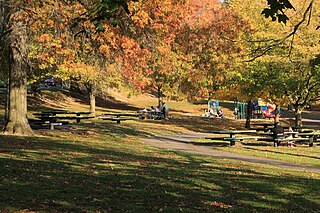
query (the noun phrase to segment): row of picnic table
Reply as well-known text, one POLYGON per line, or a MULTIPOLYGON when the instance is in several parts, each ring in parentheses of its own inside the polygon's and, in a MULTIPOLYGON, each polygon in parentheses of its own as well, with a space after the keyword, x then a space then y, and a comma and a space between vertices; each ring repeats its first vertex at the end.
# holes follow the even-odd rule
POLYGON ((130 120, 134 120, 139 118, 139 114, 137 113, 107 113, 103 115, 99 116, 95 116, 91 115, 91 112, 87 111, 78 111, 58 110, 53 110, 49 111, 44 111, 36 113, 33 113, 36 119, 30 119, 30 122, 35 125, 48 126, 52 130, 53 130, 55 126, 61 125, 69 123, 68 121, 71 120, 75 120, 76 123, 80 123, 83 119, 97 118, 103 120, 107 120, 114 121, 119 124, 122 121, 130 120))
POLYGON ((320 131, 310 130, 311 129, 304 131, 300 128, 296 128, 301 130, 299 131, 284 131, 284 138, 274 138, 273 132, 265 131, 261 131, 253 129, 245 130, 218 130, 211 133, 221 135, 223 136, 214 136, 206 137, 206 139, 224 141, 229 141, 231 146, 235 145, 236 141, 240 142, 250 140, 260 141, 273 142, 275 147, 278 146, 282 142, 290 142, 294 141, 297 142, 308 143, 309 147, 313 146, 313 143, 318 140, 318 138, 320 135, 320 131), (290 135, 293 137, 285 137, 290 135))

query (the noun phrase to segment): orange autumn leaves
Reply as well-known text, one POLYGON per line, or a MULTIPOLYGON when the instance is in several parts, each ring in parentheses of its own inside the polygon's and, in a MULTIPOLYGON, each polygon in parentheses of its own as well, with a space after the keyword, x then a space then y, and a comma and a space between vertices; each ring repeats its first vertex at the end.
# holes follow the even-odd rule
MULTIPOLYGON (((55 69, 69 70, 71 76, 76 72, 95 69, 97 73, 108 67, 113 64, 124 79, 127 85, 150 92, 151 85, 160 85, 169 88, 174 84, 183 84, 183 82, 200 82, 207 76, 217 76, 218 72, 229 67, 235 52, 239 52, 241 48, 230 40, 237 38, 244 25, 235 14, 222 7, 221 3, 201 0, 185 1, 158 0, 152 1, 137 1, 129 3, 130 14, 128 16, 120 13, 115 17, 109 20, 105 20, 101 23, 105 30, 97 34, 95 25, 89 20, 84 20, 75 28, 70 27, 75 19, 87 11, 86 7, 78 3, 67 4, 62 1, 51 1, 47 0, 37 5, 33 10, 38 12, 32 27, 34 35, 32 49, 30 55, 35 64, 42 70, 55 69), (213 66, 217 73, 211 74, 213 66), (86 67, 80 69, 79 64, 86 67), (103 60, 105 64, 98 62, 103 60)), ((185 92, 193 87, 184 87, 185 92)))

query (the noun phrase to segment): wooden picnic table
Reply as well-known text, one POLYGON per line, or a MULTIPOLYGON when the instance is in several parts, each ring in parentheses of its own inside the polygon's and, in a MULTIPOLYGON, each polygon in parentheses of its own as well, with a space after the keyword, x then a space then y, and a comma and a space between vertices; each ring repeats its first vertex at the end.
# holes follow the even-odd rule
POLYGON ((135 120, 139 118, 135 118, 140 115, 136 113, 107 113, 105 114, 103 115, 105 116, 100 116, 97 118, 104 120, 116 121, 119 125, 121 121, 131 120, 135 120))
POLYGON ((95 116, 76 116, 78 115, 72 116, 66 116, 52 115, 48 115, 46 116, 40 116, 39 118, 42 120, 46 121, 46 120, 50 122, 50 123, 52 122, 56 122, 58 120, 76 120, 76 123, 81 123, 79 122, 83 119, 95 118, 95 116))
POLYGON ((81 120, 84 119, 94 118, 96 116, 87 116, 92 113, 88 111, 76 111, 58 110, 53 110, 49 111, 44 111, 37 113, 32 113, 36 116, 35 117, 40 119, 43 123, 48 123, 49 121, 50 129, 53 130, 55 125, 62 125, 62 122, 58 121, 61 120, 76 120, 77 123, 80 123, 81 120))
POLYGON ((253 123, 249 125, 256 126, 264 126, 262 127, 266 128, 274 126, 274 123, 253 123))
POLYGON ((308 142, 309 146, 309 147, 313 146, 313 142, 318 139, 317 138, 320 134, 320 132, 315 132, 317 131, 311 132, 299 132, 295 131, 293 132, 289 131, 285 131, 284 133, 284 137, 282 138, 275 138, 273 132, 257 132, 258 135, 271 136, 271 138, 269 139, 267 138, 263 139, 258 139, 261 140, 269 141, 267 140, 273 141, 275 147, 280 146, 278 145, 282 142, 288 142, 292 141, 301 142, 308 142), (290 135, 292 135, 292 137, 287 137, 290 135))
POLYGON ((85 115, 85 114, 87 115, 92 113, 88 111, 75 111, 59 110, 53 110, 51 111, 43 111, 39 113, 33 113, 34 115, 39 116, 47 116, 51 115, 54 116, 60 114, 75 114, 77 116, 85 115))
POLYGON ((252 128, 250 129, 255 130, 259 131, 257 130, 262 130, 266 132, 272 129, 274 125, 274 123, 253 123, 249 125, 252 126, 259 126, 257 127, 252 128), (260 128, 258 127, 261 126, 260 128))
POLYGON ((140 115, 136 113, 106 113, 103 115, 108 116, 112 116, 120 118, 119 117, 127 116, 132 117, 136 117, 140 115))
POLYGON ((317 140, 320 135, 320 131, 314 131, 312 132, 300 132, 295 135, 295 136, 298 140, 300 136, 301 137, 309 140, 307 140, 309 147, 312 147, 315 140, 316 142, 317 140))
POLYGON ((304 126, 282 126, 286 129, 289 129, 291 127, 293 131, 298 132, 296 131, 301 132, 302 132, 309 131, 307 132, 311 131, 309 132, 314 131, 308 127, 304 126))
POLYGON ((256 133, 256 130, 216 130, 218 131, 214 131, 211 133, 218 134, 226 134, 230 136, 228 137, 206 137, 206 139, 210 139, 212 140, 219 139, 226 140, 230 141, 230 146, 236 145, 235 144, 235 142, 238 141, 248 140, 252 139, 256 139, 258 138, 253 136, 249 137, 238 137, 235 135, 244 134, 256 133))

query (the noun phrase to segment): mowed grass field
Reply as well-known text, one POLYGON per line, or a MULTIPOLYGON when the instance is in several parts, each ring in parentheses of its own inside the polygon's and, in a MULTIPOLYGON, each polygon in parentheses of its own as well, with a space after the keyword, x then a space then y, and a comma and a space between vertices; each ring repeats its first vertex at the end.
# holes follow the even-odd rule
MULTIPOLYGON (((156 148, 144 144, 143 139, 157 135, 182 133, 192 131, 209 132, 213 129, 232 129, 243 128, 244 122, 231 119, 205 119, 191 114, 201 113, 202 105, 195 105, 179 103, 169 102, 173 114, 171 120, 139 120, 122 122, 120 125, 113 122, 94 119, 75 124, 67 125, 53 131, 44 129, 35 130, 36 136, 24 137, 0 135, 0 207, 0 212, 318 212, 320 208, 320 174, 306 171, 299 171, 245 162, 156 148)), ((240 144, 235 147, 224 147, 212 145, 212 148, 252 155, 257 155, 289 161, 296 159, 301 163, 319 166, 319 147, 298 147, 290 149, 285 147, 278 148, 246 144, 240 144)), ((77 97, 50 94, 50 98, 36 99, 30 98, 30 115, 40 109, 63 107, 67 109, 84 110, 88 108, 84 100, 77 97)), ((101 102, 97 109, 97 113, 126 111, 131 112, 142 107, 134 102, 101 102)))

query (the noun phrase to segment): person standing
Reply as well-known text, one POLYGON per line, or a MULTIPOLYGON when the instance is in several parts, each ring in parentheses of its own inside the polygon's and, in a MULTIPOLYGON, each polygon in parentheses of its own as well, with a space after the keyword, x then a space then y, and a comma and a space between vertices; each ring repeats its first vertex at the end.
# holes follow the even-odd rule
POLYGON ((284 133, 284 128, 278 123, 280 122, 276 122, 272 130, 273 133, 274 143, 275 146, 279 146, 281 142, 282 141, 280 140, 285 138, 284 133))
POLYGON ((169 118, 169 109, 167 104, 165 103, 167 102, 163 102, 162 109, 163 109, 164 119, 168 120, 169 118))

